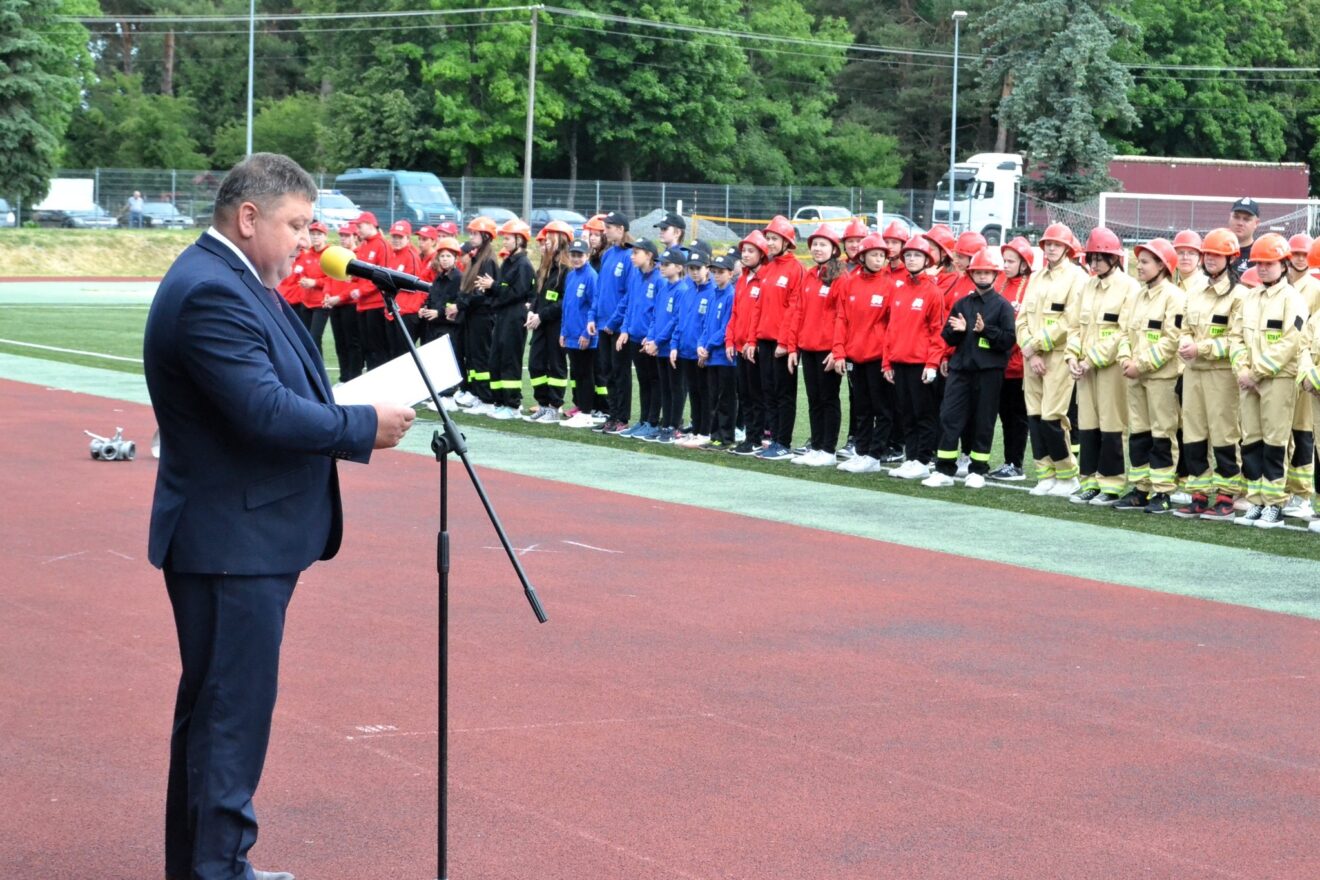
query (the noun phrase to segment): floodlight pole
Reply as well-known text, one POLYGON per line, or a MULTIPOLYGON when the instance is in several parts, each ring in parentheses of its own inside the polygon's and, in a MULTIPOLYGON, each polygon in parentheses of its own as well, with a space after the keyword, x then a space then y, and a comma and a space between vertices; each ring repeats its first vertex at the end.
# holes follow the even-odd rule
POLYGON ((246 156, 251 156, 253 151, 253 104, 254 82, 254 55, 255 33, 255 0, 250 0, 249 19, 248 72, 247 95, 246 124, 246 156))
POLYGON ((530 58, 528 80, 528 102, 526 119, 523 182, 523 217, 530 221, 532 193, 532 170, 533 130, 535 99, 538 23, 539 11, 545 7, 538 5, 531 8, 530 58))
MULTIPOLYGON (((966 11, 956 10, 951 15, 955 27, 953 58, 952 101, 949 160, 948 211, 948 218, 951 228, 954 227, 955 191, 956 136, 958 88, 959 42, 960 23, 969 15, 966 11)), ((971 201, 969 197, 969 222, 971 201)))

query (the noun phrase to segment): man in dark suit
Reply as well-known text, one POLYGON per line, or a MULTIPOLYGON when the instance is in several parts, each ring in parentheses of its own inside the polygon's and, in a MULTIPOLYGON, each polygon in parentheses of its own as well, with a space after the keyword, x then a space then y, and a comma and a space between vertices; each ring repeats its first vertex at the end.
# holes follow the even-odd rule
POLYGON ((284 156, 256 153, 230 171, 218 190, 212 227, 178 257, 155 293, 146 327, 144 353, 146 379, 160 430, 161 452, 150 526, 149 560, 163 570, 180 644, 182 672, 176 700, 166 803, 166 877, 170 880, 292 880, 291 874, 254 871, 246 856, 258 833, 252 801, 264 763, 276 694, 279 651, 286 609, 299 576, 314 560, 332 558, 340 544, 342 519, 335 458, 366 463, 373 449, 397 446, 414 417, 412 409, 390 405, 338 407, 311 338, 274 288, 289 272, 299 248, 308 246, 316 184, 296 163, 284 156))

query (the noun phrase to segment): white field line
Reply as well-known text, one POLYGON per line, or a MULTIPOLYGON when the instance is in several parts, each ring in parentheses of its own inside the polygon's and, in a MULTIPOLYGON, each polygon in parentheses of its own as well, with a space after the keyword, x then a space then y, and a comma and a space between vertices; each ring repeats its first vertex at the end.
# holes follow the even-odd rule
POLYGON ((143 359, 58 347, 15 340, 0 338, 0 343, 5 344, 54 352, 133 363, 142 364, 143 359))

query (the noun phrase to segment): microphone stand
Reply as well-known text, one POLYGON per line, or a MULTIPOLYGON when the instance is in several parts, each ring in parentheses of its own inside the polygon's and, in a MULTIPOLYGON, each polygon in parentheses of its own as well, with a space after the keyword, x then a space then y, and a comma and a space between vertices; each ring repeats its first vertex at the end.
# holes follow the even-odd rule
POLYGON ((379 290, 421 376, 443 427, 433 433, 431 448, 440 467, 439 488, 439 529, 436 548, 439 596, 438 618, 439 622, 438 667, 439 694, 438 717, 439 749, 438 784, 438 852, 440 880, 447 880, 447 875, 448 681, 448 617, 450 550, 448 527, 448 486, 447 465, 449 453, 454 453, 460 458, 505 552, 516 573, 538 622, 545 623, 547 618, 538 596, 520 562, 468 456, 465 439, 444 408, 430 376, 402 319, 395 298, 399 289, 390 278, 378 275, 372 279, 379 290))

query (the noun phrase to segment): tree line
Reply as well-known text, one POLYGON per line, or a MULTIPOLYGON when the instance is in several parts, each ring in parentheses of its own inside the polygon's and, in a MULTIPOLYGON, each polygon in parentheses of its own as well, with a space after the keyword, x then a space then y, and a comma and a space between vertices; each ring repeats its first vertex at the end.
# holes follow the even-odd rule
MULTIPOLYGON (((1273 0, 974 0, 646 0, 565 0, 538 14, 534 173, 537 177, 585 177, 730 183, 932 188, 948 165, 954 8, 968 12, 960 31, 959 154, 985 150, 1025 152, 1040 172, 1036 187, 1048 198, 1076 198, 1106 187, 1105 163, 1112 152, 1320 163, 1320 45, 1316 8, 1273 0)), ((259 13, 298 16, 259 21, 256 39, 254 149, 286 152, 312 171, 359 166, 420 168, 446 175, 515 176, 522 172, 532 14, 498 11, 508 0, 382 0, 369 17, 351 0, 262 0, 259 13)), ((0 81, 0 186, 32 200, 56 167, 226 168, 245 154, 248 36, 242 0, 0 0, 0 60, 13 74, 0 81), (129 16, 234 16, 231 20, 144 21, 129 16), (115 23, 72 21, 96 16, 115 23)))

